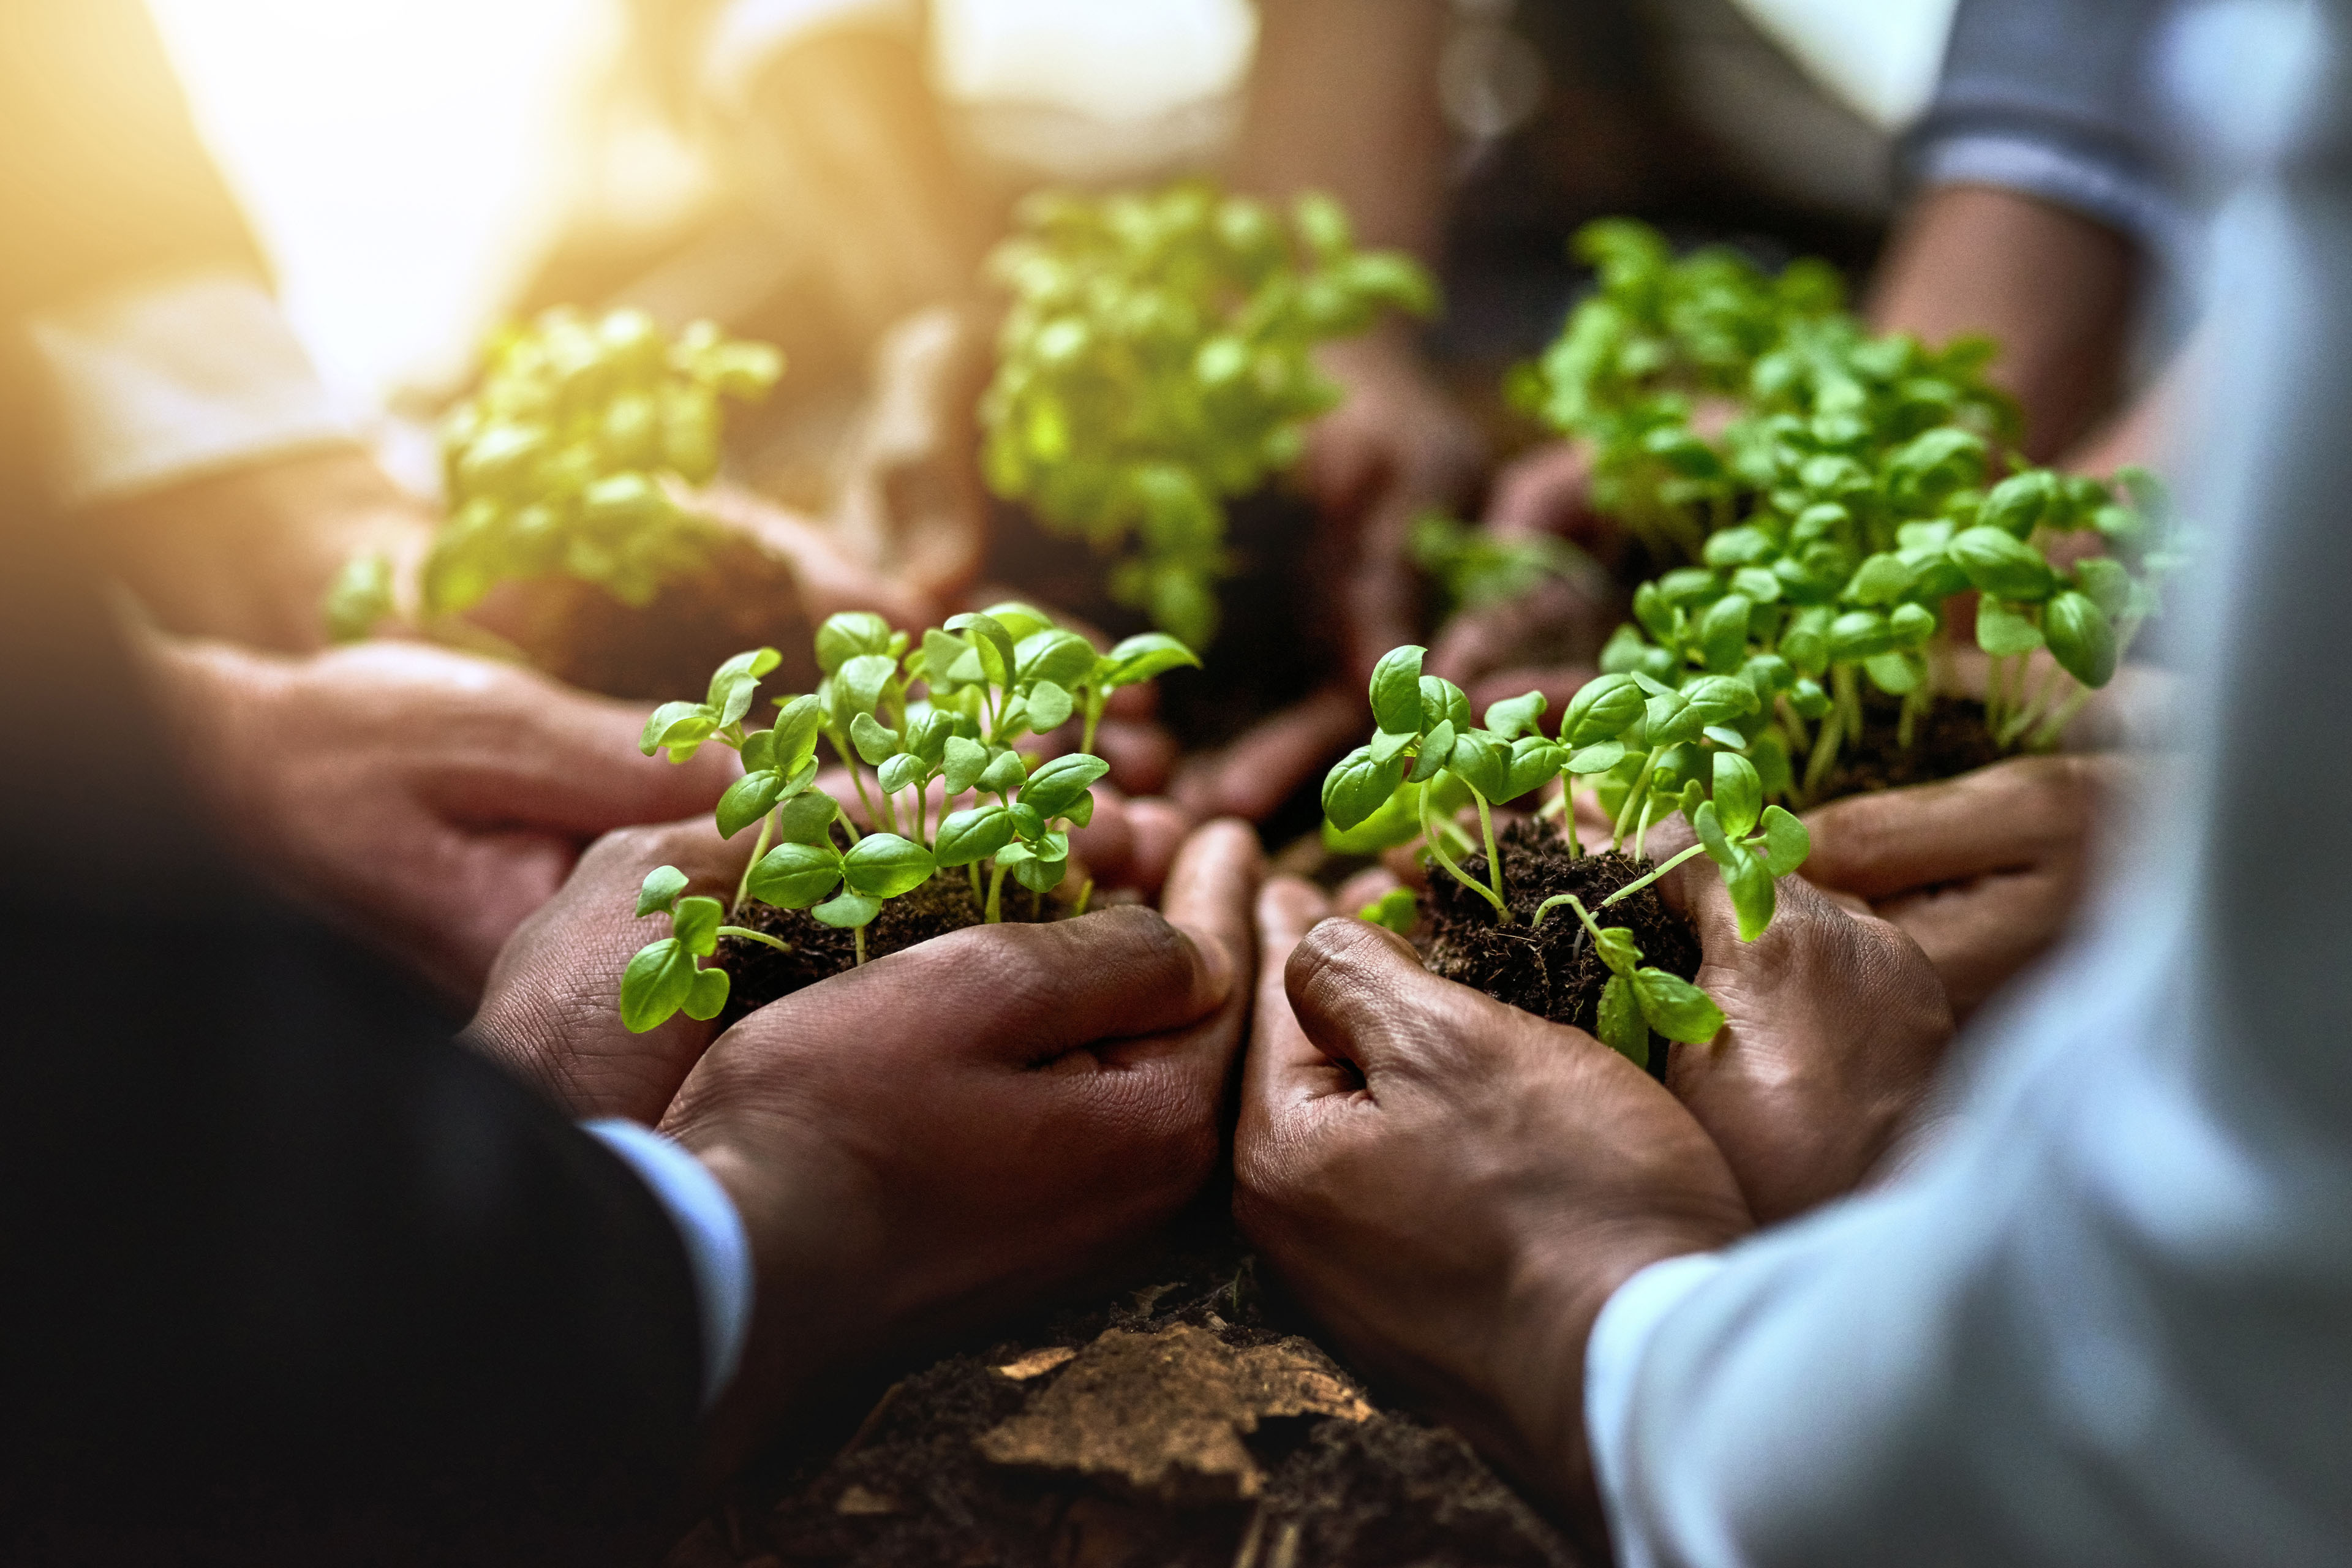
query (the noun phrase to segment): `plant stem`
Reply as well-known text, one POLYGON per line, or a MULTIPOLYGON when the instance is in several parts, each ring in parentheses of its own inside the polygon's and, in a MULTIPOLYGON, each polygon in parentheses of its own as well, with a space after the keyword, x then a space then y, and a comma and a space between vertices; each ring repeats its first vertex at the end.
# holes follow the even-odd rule
POLYGON ((1843 712, 1842 726, 1858 741, 1864 732, 1864 719, 1858 674, 1852 665, 1836 667, 1832 675, 1838 702, 1843 712))
POLYGON ((1087 911, 1095 884, 1090 877, 1083 883, 1074 910, 1072 919, 1083 915, 1087 911))
POLYGON ((1007 869, 1002 862, 992 863, 984 912, 984 923, 1001 923, 1001 889, 1007 869))
POLYGON ((772 809, 762 816, 759 836, 755 841, 751 858, 747 863, 729 912, 732 915, 739 913, 748 898, 748 884, 753 871, 770 847, 776 812, 772 809))
POLYGON ((1706 850, 1703 844, 1694 844, 1639 879, 1625 885, 1601 900, 1599 907, 1605 908, 1652 884, 1666 874, 1706 850))
POLYGON ((1843 738, 1843 711, 1834 707, 1824 717, 1810 754, 1802 786, 1805 800, 1808 804, 1816 796, 1829 776, 1843 738))
POLYGON ((977 900, 984 897, 984 893, 979 862, 975 860, 968 863, 968 867, 973 892, 977 900))
POLYGON ((1628 826, 1632 823, 1637 811, 1649 794, 1654 775, 1649 764, 1653 753, 1645 751, 1641 756, 1635 784, 1622 805, 1618 816, 1612 826, 1611 848, 1614 852, 1622 847, 1628 826))
POLYGON ((1082 733, 1081 752, 1092 755, 1097 730, 1107 702, 1107 694, 1099 694, 1090 690, 1087 694, 1086 714, 1082 733))
MULTIPOLYGON (((1501 859, 1493 832, 1489 802, 1474 786, 1472 791, 1476 805, 1486 853, 1489 861, 1489 880, 1497 908, 1506 908, 1501 859)), ((1504 923, 1508 923, 1507 915, 1504 923)))
POLYGON ((1545 807, 1546 814, 1550 814, 1556 807, 1562 819, 1565 835, 1572 858, 1580 858, 1585 854, 1578 834, 1572 800, 1572 787, 1568 775, 1563 775, 1560 794, 1554 802, 1545 807))
MULTIPOLYGON (((877 812, 866 790, 858 763, 853 754, 845 759, 858 796, 868 816, 869 821, 879 821, 884 820, 877 812)), ((853 828, 853 844, 857 840, 853 828)))
POLYGON ((2020 710, 2004 724, 1997 735, 1998 742, 2005 751, 2021 735, 2032 729, 2049 712, 2064 671, 2053 662, 2042 682, 2038 693, 2032 700, 2021 705, 2020 710))
POLYGON ((866 960, 865 927, 861 925, 854 928, 856 966, 862 966, 866 960))
POLYGON ((1644 800, 1635 832, 1633 855, 1636 864, 1645 858, 1646 829, 1651 821, 1655 800, 1654 795, 1644 800))
POLYGON ((1425 791, 1420 807, 1425 842, 1433 856, 1457 881, 1494 905, 1500 925, 1513 924, 1510 911, 1498 895, 1468 876, 1444 849, 1442 840, 1431 817, 1425 791))
POLYGON ((771 935, 732 924, 723 924, 717 928, 717 934, 748 940, 767 945, 781 952, 790 953, 793 950, 790 945, 771 935))

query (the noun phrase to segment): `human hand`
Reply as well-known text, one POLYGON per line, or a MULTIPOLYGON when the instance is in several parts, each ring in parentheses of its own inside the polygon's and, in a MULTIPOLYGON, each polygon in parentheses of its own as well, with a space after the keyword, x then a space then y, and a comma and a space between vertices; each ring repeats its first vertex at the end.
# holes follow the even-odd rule
POLYGON ((1220 1160, 1223 1102, 1245 1020, 1255 967, 1249 908, 1262 868, 1254 836, 1240 824, 1216 823, 1192 837, 1171 875, 1161 913, 1118 908, 1055 924, 970 928, 877 960, 761 1009, 719 1037, 686 1081, 664 1128, 703 1160, 733 1197, 751 1237, 760 1287, 744 1369, 716 1422, 722 1452, 751 1439, 783 1403, 822 1376, 1001 1312, 1090 1273, 1190 1201, 1220 1160))
POLYGON ((557 892, 589 841, 616 826, 673 820, 716 804, 733 761, 715 752, 679 768, 638 754, 642 709, 583 696, 531 673, 416 644, 370 643, 297 660, 264 657, 214 642, 159 646, 152 664, 180 755, 228 835, 264 878, 406 963, 461 1006, 472 1007, 501 947, 522 921, 557 892))
POLYGON ((1583 1349, 1595 1316, 1619 1284, 1652 1261, 1726 1244, 1751 1226, 1733 1173, 1694 1118, 1646 1074, 1581 1031, 1549 1023, 1428 973, 1402 939, 1362 921, 1322 920, 1327 903, 1308 883, 1277 878, 1259 898, 1260 983, 1235 1146, 1236 1217, 1260 1254, 1359 1362, 1406 1390, 1537 1489, 1591 1516, 1595 1508, 1583 1421, 1583 1349))
POLYGON ((1940 977, 1954 1016, 1962 1021, 2060 938, 2080 904, 2088 877, 2095 825, 2114 803, 2134 765, 2121 755, 2014 757, 1944 782, 1847 797, 1815 809, 1805 817, 1814 845, 1802 876, 1819 886, 1860 899, 1916 942, 1940 977))

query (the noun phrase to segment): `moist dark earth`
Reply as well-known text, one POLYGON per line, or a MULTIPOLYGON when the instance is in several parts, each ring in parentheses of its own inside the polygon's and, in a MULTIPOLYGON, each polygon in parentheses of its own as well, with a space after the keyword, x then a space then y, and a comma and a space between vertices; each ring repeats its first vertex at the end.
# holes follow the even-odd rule
POLYGON ((2005 756, 1986 726, 1983 703, 1972 699, 1938 696, 1917 728, 1910 748, 1898 744, 1900 700, 1872 691, 1864 699, 1864 729, 1860 743, 1843 748, 1813 805, 1852 795, 1945 780, 2001 760, 2005 756))

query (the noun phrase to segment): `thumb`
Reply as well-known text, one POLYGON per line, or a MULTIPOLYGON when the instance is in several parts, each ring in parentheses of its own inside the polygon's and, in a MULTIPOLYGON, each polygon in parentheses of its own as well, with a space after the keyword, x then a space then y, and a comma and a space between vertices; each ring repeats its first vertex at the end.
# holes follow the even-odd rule
POLYGON ((1508 1028, 1512 1010, 1473 990, 1431 975, 1406 940, 1369 922, 1344 918, 1326 920, 1310 930, 1292 952, 1285 971, 1286 988, 1297 1026, 1325 1057, 1354 1065, 1377 1100, 1383 1079, 1421 1076, 1443 1070, 1460 1058, 1465 1047, 1508 1028))

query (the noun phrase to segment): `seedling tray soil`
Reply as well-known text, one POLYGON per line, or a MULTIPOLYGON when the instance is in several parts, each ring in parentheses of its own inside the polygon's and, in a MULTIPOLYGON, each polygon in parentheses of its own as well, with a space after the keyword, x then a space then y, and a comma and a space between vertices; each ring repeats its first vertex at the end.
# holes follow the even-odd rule
POLYGON ((859 1568, 1573 1568, 1584 1560, 1453 1432, 1390 1408, 1313 1341, 1311 1325, 1262 1286, 1228 1220, 1230 1193, 1208 1194, 1154 1253, 1108 1288, 1078 1297, 1013 1331, 856 1392, 824 1430, 808 1428, 761 1456, 669 1558, 667 1568, 766 1568, 821 1563, 859 1568))
POLYGON ((1814 805, 1849 795, 1948 779, 2002 760, 2006 756, 1986 727, 1984 704, 1973 699, 1940 696, 1919 722, 1911 747, 1899 745, 1900 700, 1873 691, 1864 699, 1864 727, 1860 743, 1843 748, 1814 805))

